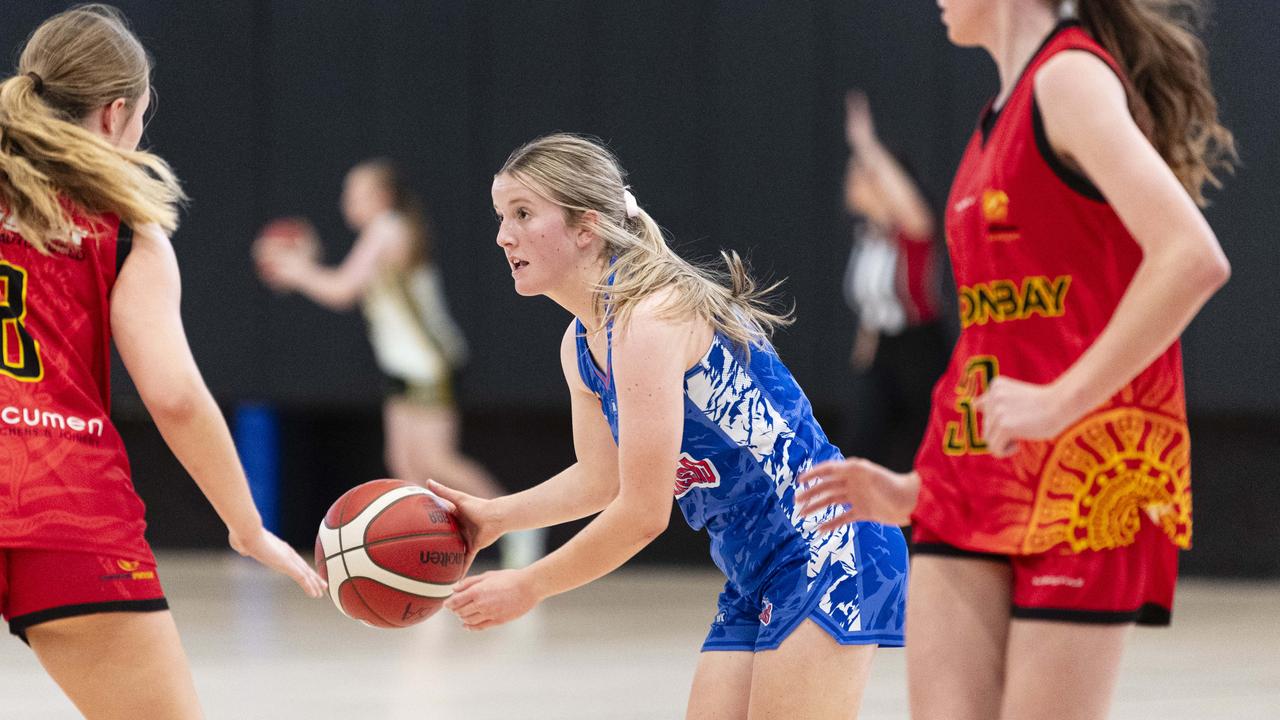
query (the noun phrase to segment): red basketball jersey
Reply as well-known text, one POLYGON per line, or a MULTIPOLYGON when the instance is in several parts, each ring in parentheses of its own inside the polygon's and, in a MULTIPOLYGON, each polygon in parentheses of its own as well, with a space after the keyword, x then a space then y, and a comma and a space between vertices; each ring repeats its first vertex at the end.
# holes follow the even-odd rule
POLYGON ((123 443, 109 418, 110 331, 109 298, 115 280, 118 237, 129 232, 114 216, 95 218, 74 214, 81 232, 71 241, 45 255, 26 242, 0 207, 0 454, 0 546, 91 551, 139 560, 151 558, 143 537, 143 505, 133 489, 123 443))
POLYGON ((931 420, 916 463, 923 485, 914 519, 957 547, 1006 554, 1100 550, 1131 544, 1145 513, 1180 547, 1190 544, 1189 448, 1180 349, 1176 342, 1117 394, 1051 442, 1021 442, 1014 457, 1000 460, 989 455, 972 402, 998 374, 1033 383, 1050 383, 1070 367, 1103 330, 1141 262, 1142 251, 1108 203, 1086 179, 1062 165, 1047 143, 1034 95, 1034 76, 1048 59, 1065 50, 1085 50, 1103 59, 1123 78, 1119 65, 1076 23, 1059 26, 1032 59, 997 117, 986 116, 970 141, 954 181, 946 212, 947 241, 958 291, 962 331, 946 372, 934 388, 931 420))

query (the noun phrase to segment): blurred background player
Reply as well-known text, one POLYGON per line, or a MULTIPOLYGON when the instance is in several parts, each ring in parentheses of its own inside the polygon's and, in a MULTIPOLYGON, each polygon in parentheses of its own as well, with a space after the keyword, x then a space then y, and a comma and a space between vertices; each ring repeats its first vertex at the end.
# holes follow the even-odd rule
POLYGON ((199 718, 201 714, 187 663, 144 533, 143 505, 133 488, 123 442, 109 418, 110 344, 112 337, 145 405, 168 444, 224 521, 233 548, 293 578, 309 595, 320 597, 324 583, 294 551, 263 528, 222 416, 192 359, 179 313, 180 281, 168 234, 174 230, 183 193, 167 163, 137 149, 150 99, 151 60, 116 9, 88 4, 49 18, 31 35, 22 52, 16 74, 0 84, 0 314, 3 321, 0 386, 5 422, 0 431, 0 610, 12 632, 27 641, 46 670, 86 718, 199 718))
POLYGON ((939 314, 937 246, 934 214, 919 185, 902 162, 884 146, 877 135, 867 97, 859 90, 846 95, 846 136, 851 153, 844 184, 846 209, 855 216, 854 242, 845 277, 844 292, 857 324, 850 362, 853 373, 852 393, 846 416, 850 426, 843 449, 847 455, 869 459, 899 471, 909 470, 929 417, 930 390, 945 368, 950 342, 939 314))
POLYGON ((1169 624, 1180 549, 1191 541, 1189 448, 1179 335, 1231 271, 1213 232, 1199 212, 1204 190, 1234 159, 1232 135, 1219 123, 1201 42, 1165 4, 1147 0, 1085 0, 1077 4, 1042 0, 944 0, 943 19, 953 43, 987 49, 999 69, 1000 91, 983 113, 957 172, 947 206, 947 236, 960 297, 962 333, 946 373, 935 389, 932 418, 913 473, 897 474, 861 459, 818 467, 801 480, 818 482, 801 500, 806 509, 850 502, 847 518, 913 523, 914 551, 908 625, 908 668, 912 713, 915 718, 1094 718, 1107 717, 1123 651, 1132 624, 1169 624))
POLYGON ((773 312, 736 255, 727 255, 728 277, 689 264, 669 248, 660 229, 626 188, 618 162, 604 146, 578 136, 559 134, 537 139, 513 152, 492 183, 493 204, 500 223, 497 236, 520 296, 545 295, 575 315, 564 334, 559 355, 571 398, 576 464, 530 490, 490 501, 431 485, 457 506, 478 549, 510 530, 543 527, 600 513, 568 543, 528 568, 486 573, 464 579, 446 605, 471 629, 484 629, 517 619, 545 598, 575 589, 615 570, 667 529, 673 494, 691 527, 709 531, 713 560, 727 577, 693 683, 688 718, 802 717, 811 720, 856 716, 876 645, 900 646, 906 575, 905 541, 897 528, 868 522, 818 534, 816 526, 834 513, 803 518, 793 507, 794 478, 814 463, 841 456, 812 417, 811 405, 768 341, 768 331, 787 321, 773 312))
MULTIPOLYGON (((439 267, 432 261, 433 234, 421 203, 405 183, 400 170, 387 159, 372 159, 356 165, 346 175, 341 200, 342 216, 358 237, 348 254, 336 268, 321 265, 319 241, 306 221, 278 221, 267 227, 253 249, 262 280, 277 290, 295 291, 328 308, 342 312, 359 303, 363 311, 370 341, 386 387, 383 409, 386 465, 392 476, 424 486, 429 478, 477 497, 494 498, 503 491, 487 470, 460 451, 460 418, 454 400, 452 373, 465 362, 467 349, 463 335, 448 313, 439 267)), ((542 533, 513 534, 503 545, 503 565, 524 566, 541 554, 542 533)))

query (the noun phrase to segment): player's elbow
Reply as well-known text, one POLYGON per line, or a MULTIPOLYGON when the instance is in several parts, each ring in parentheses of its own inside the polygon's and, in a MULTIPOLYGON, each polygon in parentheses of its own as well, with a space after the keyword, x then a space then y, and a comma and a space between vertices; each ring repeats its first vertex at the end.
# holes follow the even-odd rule
POLYGON ((185 387, 180 389, 164 388, 146 389, 139 386, 139 392, 145 406, 157 425, 172 425, 186 423, 199 412, 202 405, 203 395, 197 388, 185 387))
POLYGON ((610 508, 626 521, 619 527, 620 534, 625 535, 630 544, 642 547, 655 539, 665 531, 669 523, 671 512, 670 495, 663 498, 653 497, 646 497, 640 493, 628 492, 624 488, 610 508))
POLYGON ((1227 283, 1231 275, 1231 266, 1221 249, 1215 243, 1207 247, 1201 246, 1185 255, 1183 263, 1185 273, 1180 274, 1184 282, 1191 283, 1210 295, 1227 283))
POLYGON ((670 508, 668 504, 663 506, 650 508, 637 518, 635 529, 639 541, 647 545, 663 533, 668 528, 670 517, 670 508))
POLYGON ((1206 271, 1208 275, 1207 281, 1213 291, 1215 291, 1225 285, 1230 278, 1232 273, 1232 268, 1224 253, 1217 249, 1208 260, 1206 271))
POLYGON ((597 512, 603 510, 617 499, 619 492, 617 481, 611 484, 605 483, 601 483, 591 488, 588 501, 593 509, 597 512))

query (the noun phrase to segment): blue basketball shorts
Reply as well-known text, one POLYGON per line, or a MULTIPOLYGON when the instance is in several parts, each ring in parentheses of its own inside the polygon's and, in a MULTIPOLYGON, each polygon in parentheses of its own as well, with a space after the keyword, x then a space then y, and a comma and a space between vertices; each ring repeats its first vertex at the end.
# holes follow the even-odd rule
POLYGON ((907 549, 900 529, 873 523, 858 523, 853 529, 852 553, 830 557, 813 578, 810 574, 811 557, 793 555, 777 566, 755 592, 745 592, 730 579, 718 599, 718 613, 702 646, 702 651, 742 651, 755 652, 776 649, 803 620, 810 619, 842 645, 874 644, 889 647, 903 646, 907 577, 907 549))

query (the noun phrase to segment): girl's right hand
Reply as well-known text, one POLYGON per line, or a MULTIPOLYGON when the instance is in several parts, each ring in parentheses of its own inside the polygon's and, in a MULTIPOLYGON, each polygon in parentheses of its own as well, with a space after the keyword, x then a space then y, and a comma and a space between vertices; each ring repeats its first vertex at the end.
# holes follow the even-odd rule
POLYGON ((501 526, 500 519, 494 508, 494 501, 470 495, 444 486, 433 480, 427 480, 427 489, 443 501, 447 509, 455 515, 461 526, 468 548, 467 563, 468 567, 478 552, 492 544, 506 532, 501 526))
POLYGON ((920 477, 914 472, 905 474, 893 472, 875 463, 858 457, 821 463, 800 476, 797 481, 799 488, 795 500, 798 512, 806 517, 833 505, 843 505, 845 510, 822 524, 818 530, 826 532, 854 522, 869 521, 902 526, 910 523, 910 516, 915 507, 920 488, 920 477))
POLYGON ((849 146, 858 152, 867 152, 878 142, 868 99, 865 93, 860 90, 850 90, 845 96, 846 120, 846 138, 849 146))

